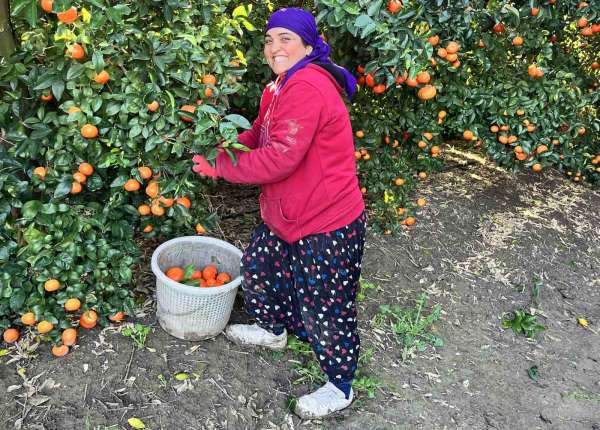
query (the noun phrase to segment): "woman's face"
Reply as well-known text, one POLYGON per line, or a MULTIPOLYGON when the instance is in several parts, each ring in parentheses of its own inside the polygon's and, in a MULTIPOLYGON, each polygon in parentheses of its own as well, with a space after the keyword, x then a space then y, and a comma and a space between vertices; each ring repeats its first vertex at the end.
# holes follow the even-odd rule
POLYGON ((288 70, 303 58, 311 53, 313 48, 310 45, 305 47, 300 36, 290 30, 280 27, 276 27, 268 30, 265 37, 264 54, 269 65, 275 74, 280 75, 288 70))

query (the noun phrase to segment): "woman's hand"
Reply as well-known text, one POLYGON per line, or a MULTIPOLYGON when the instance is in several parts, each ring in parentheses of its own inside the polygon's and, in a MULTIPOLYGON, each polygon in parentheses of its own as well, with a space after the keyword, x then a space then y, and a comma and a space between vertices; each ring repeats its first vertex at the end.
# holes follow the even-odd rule
POLYGON ((218 176, 216 169, 210 165, 204 157, 200 155, 196 155, 191 159, 195 163, 192 170, 199 175, 205 177, 217 178, 218 176))

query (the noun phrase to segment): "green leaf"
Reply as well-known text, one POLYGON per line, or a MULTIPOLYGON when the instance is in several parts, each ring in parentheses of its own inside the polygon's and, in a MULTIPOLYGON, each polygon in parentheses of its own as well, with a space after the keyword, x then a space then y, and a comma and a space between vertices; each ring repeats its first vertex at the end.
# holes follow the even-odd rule
POLYGON ((34 218, 40 210, 42 206, 42 205, 41 201, 37 200, 32 200, 27 202, 23 205, 22 212, 23 218, 30 220, 34 218))
POLYGON ((356 18, 354 25, 359 28, 364 28, 371 25, 374 25, 375 23, 372 18, 368 15, 362 14, 356 18))
POLYGON ((82 64, 77 63, 73 63, 69 68, 66 78, 68 82, 69 81, 75 79, 81 75, 84 72, 85 68, 82 64))
POLYGON ((61 80, 54 80, 52 84, 52 93, 53 93, 56 100, 60 100, 62 97, 65 87, 65 83, 61 80))
POLYGON ((128 419, 128 423, 132 428, 137 429, 145 429, 146 427, 144 423, 141 419, 134 417, 128 419))
POLYGON ((97 73, 101 72, 104 68, 105 64, 102 52, 100 51, 94 51, 93 55, 92 56, 92 62, 94 66, 94 68, 96 72, 97 73))
POLYGON ((181 372, 176 374, 175 377, 176 380, 181 381, 189 379, 190 377, 187 373, 181 372))
POLYGON ((250 123, 247 119, 240 115, 235 114, 232 114, 225 116, 224 119, 230 121, 240 128, 248 129, 252 128, 250 123))
POLYGON ((528 369, 528 374, 529 378, 533 380, 533 381, 537 381, 538 375, 538 367, 536 364, 528 369))
POLYGON ((53 198, 57 199, 63 197, 69 194, 71 190, 72 184, 73 181, 71 177, 65 175, 59 183, 54 192, 53 198))
POLYGON ((237 17, 239 16, 244 17, 248 17, 248 14, 246 10, 246 8, 243 4, 238 6, 233 10, 232 15, 233 17, 237 17))
POLYGON ((15 311, 19 311, 24 303, 26 298, 26 295, 24 289, 20 288, 16 288, 18 289, 13 290, 12 294, 11 294, 9 303, 12 310, 15 311))

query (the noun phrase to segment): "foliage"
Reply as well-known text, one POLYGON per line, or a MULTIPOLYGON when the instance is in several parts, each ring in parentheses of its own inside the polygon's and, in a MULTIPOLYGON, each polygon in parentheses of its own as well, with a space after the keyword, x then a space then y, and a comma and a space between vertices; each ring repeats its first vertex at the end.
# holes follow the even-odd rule
POLYGON ((442 307, 438 304, 435 305, 429 315, 425 315, 424 311, 427 305, 428 299, 427 295, 423 293, 416 299, 416 305, 414 309, 403 309, 398 305, 380 305, 380 311, 375 320, 375 324, 381 326, 388 327, 402 348, 401 356, 403 361, 413 357, 416 351, 421 352, 425 350, 428 344, 438 347, 443 346, 443 341, 432 332, 434 323, 439 319, 442 307))
POLYGON ((516 335, 523 334, 529 338, 534 338, 539 332, 543 331, 547 328, 537 322, 537 315, 530 313, 527 310, 519 309, 513 312, 511 318, 505 318, 503 321, 503 327, 512 329, 516 335))

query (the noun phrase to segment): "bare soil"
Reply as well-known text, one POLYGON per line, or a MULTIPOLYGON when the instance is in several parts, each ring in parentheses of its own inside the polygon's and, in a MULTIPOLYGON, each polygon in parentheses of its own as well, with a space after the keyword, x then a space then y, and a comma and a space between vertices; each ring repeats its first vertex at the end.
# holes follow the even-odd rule
MULTIPOLYGON (((360 390, 351 407, 326 420, 302 421, 287 409, 288 400, 315 389, 311 383, 293 384, 299 375, 293 367, 298 355, 291 350, 282 355, 262 350, 244 350, 232 344, 222 336, 203 342, 184 342, 170 336, 161 329, 154 316, 153 279, 148 268, 149 251, 139 273, 136 290, 148 292, 138 314, 129 321, 153 328, 142 349, 122 333, 123 326, 83 332, 79 344, 63 359, 53 359, 46 344, 38 345, 30 337, 0 358, 0 428, 40 430, 103 429, 129 429, 128 418, 140 418, 148 429, 525 429, 600 430, 600 192, 569 182, 558 172, 512 174, 477 159, 451 149, 445 152, 450 168, 421 184, 414 197, 424 196, 429 203, 419 212, 418 224, 395 237, 368 234, 362 276, 378 288, 366 291, 366 300, 360 302, 360 330, 363 351, 372 350, 373 356, 362 369, 363 374, 382 382, 372 399, 360 390), (398 305, 409 310, 421 292, 429 295, 428 307, 440 303, 443 313, 432 329, 444 341, 444 347, 426 349, 403 361, 400 346, 387 326, 375 325, 380 305, 398 305), (547 329, 531 340, 501 327, 506 314, 517 309, 530 310, 547 329), (534 381, 527 373, 535 365, 539 371, 534 381), (576 319, 585 317, 590 325, 584 329, 576 319), (185 373, 190 379, 177 380, 178 373, 185 373)), ((214 205, 226 217, 217 235, 243 247, 258 217, 255 189, 232 186, 225 195, 211 197, 214 205), (239 201, 238 207, 225 209, 224 201, 239 201)), ((239 296, 231 320, 237 322, 247 321, 239 296)))

